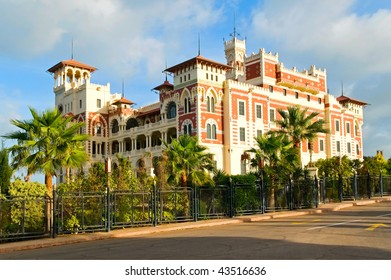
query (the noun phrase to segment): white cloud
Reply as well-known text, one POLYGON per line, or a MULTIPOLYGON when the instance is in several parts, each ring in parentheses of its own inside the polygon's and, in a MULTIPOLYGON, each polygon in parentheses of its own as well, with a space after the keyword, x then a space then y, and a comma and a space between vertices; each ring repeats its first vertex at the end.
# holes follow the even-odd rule
POLYGON ((3 0, 1 6, 4 15, 0 19, 0 25, 7 27, 0 30, 0 37, 8 39, 0 41, 0 52, 12 55, 16 58, 24 57, 28 58, 44 54, 50 51, 58 53, 62 59, 70 57, 71 51, 71 40, 74 39, 74 49, 75 59, 93 62, 95 66, 103 65, 107 69, 122 76, 134 74, 146 71, 148 75, 154 75, 164 67, 165 55, 174 56, 181 50, 179 46, 189 46, 189 42, 196 40, 199 30, 211 26, 218 21, 221 10, 215 7, 215 1, 168 0, 143 2, 139 1, 102 0, 71 0, 63 1, 57 0, 53 1, 41 0, 21 2, 3 0))
POLYGON ((350 75, 359 76, 364 72, 366 76, 368 72, 374 73, 391 72, 391 56, 387 55, 391 47, 391 37, 387 35, 391 33, 391 10, 380 9, 372 14, 359 15, 352 10, 356 1, 348 0, 317 1, 315 5, 311 0, 292 0, 290 1, 265 1, 264 5, 253 11, 253 25, 254 33, 261 34, 263 38, 267 38, 280 44, 280 48, 292 52, 304 53, 309 52, 312 57, 316 56, 320 62, 327 63, 331 61, 335 64, 347 67, 351 66, 350 75))

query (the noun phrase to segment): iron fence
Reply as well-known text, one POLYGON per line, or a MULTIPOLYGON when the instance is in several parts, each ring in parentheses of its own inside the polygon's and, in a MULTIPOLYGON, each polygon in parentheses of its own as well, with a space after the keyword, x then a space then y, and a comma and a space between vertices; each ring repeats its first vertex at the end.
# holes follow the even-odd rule
POLYGON ((261 214, 266 212, 318 207, 318 203, 324 203, 365 198, 376 196, 390 195, 391 189, 391 176, 356 175, 352 177, 322 178, 308 178, 297 180, 273 180, 260 178, 253 184, 230 184, 211 187, 171 188, 161 190, 154 187, 150 190, 136 192, 130 191, 121 191, 64 193, 53 192, 53 197, 36 197, 32 198, 20 197, 9 197, 0 199, 0 242, 28 238, 35 238, 83 232, 102 231, 108 231, 112 229, 143 226, 155 226, 160 224, 208 219, 227 218, 242 215, 261 214))

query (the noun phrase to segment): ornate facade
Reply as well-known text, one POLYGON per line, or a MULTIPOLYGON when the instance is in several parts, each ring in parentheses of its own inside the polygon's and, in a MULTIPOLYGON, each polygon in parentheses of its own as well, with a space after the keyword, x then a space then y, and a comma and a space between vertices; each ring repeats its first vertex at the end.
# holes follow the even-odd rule
MULTIPOLYGON (((297 104, 311 112, 319 112, 318 117, 326 120, 330 134, 320 134, 313 144, 312 160, 329 157, 346 155, 352 159, 363 159, 362 131, 364 102, 342 95, 337 98, 327 92, 327 71, 311 66, 309 70, 298 71, 295 67, 288 69, 279 60, 279 54, 266 53, 264 49, 247 56, 245 40, 240 40, 235 36, 224 44, 227 63, 221 63, 205 58, 200 55, 166 69, 173 77, 173 84, 166 80, 154 89, 159 95, 159 100, 144 107, 134 108, 134 103, 120 94, 110 92, 110 84, 102 85, 90 83, 91 75, 97 68, 72 60, 62 61, 48 70, 54 78, 55 105, 65 114, 72 115, 77 121, 86 122, 82 132, 91 135, 87 148, 91 163, 110 157, 115 161, 115 154, 119 154, 130 159, 135 168, 143 161, 149 171, 153 172, 152 159, 161 155, 162 149, 162 140, 168 142, 182 134, 190 134, 198 137, 202 145, 206 145, 214 156, 216 167, 230 174, 239 174, 249 171, 249 159, 243 156, 247 150, 255 145, 254 137, 276 128, 275 122, 279 117, 277 109, 297 104)), ((301 151, 303 164, 307 164, 310 159, 308 143, 302 143, 301 151)))

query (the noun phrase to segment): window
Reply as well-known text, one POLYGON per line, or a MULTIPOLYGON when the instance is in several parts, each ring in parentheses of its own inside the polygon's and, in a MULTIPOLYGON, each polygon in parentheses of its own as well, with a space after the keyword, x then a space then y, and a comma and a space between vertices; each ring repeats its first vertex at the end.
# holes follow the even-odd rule
POLYGON ((101 108, 101 99, 97 99, 97 108, 101 108))
POLYGON ((101 136, 102 132, 102 128, 100 123, 99 122, 96 126, 96 134, 97 136, 101 136))
POLYGON ((273 90, 273 86, 270 85, 269 88, 269 90, 272 94, 273 90))
POLYGON ((183 127, 184 134, 187 135, 185 134, 191 135, 192 131, 192 127, 191 124, 185 124, 183 127))
POLYGON ((208 73, 206 73, 206 79, 209 79, 208 73))
POLYGON ((295 92, 295 98, 298 99, 299 97, 299 93, 297 92, 295 92))
POLYGON ((350 134, 350 124, 348 121, 346 124, 346 133, 349 134, 350 134))
POLYGON ((180 77, 180 83, 182 83, 182 77, 180 77))
POLYGON ((355 136, 359 135, 358 134, 358 127, 359 126, 355 125, 355 136))
POLYGON ((319 141, 319 150, 323 152, 324 150, 324 141, 325 140, 321 139, 319 141))
POLYGON ((351 144, 349 141, 347 144, 347 153, 350 154, 351 152, 351 144))
POLYGON ((321 104, 322 104, 322 99, 320 98, 318 98, 318 103, 321 104))
POLYGON ((359 146, 360 145, 356 144, 356 154, 359 155, 360 155, 360 151, 359 146))
POLYGON ((217 129, 215 124, 207 124, 207 139, 217 139, 217 132, 216 134, 217 129))
POLYGON ((126 130, 128 130, 134 127, 138 127, 138 123, 136 119, 135 118, 131 118, 127 120, 126 125, 126 130))
POLYGON ((340 141, 336 141, 336 148, 337 152, 338 152, 342 151, 340 149, 340 141))
POLYGON ((117 120, 115 118, 112 123, 112 133, 115 133, 119 132, 119 124, 117 120))
POLYGON ((167 119, 171 119, 176 117, 177 112, 176 111, 176 106, 175 102, 171 102, 168 104, 167 111, 167 119))
POLYGON ((335 131, 338 132, 340 131, 340 124, 339 120, 336 120, 335 123, 335 131))
POLYGON ((191 111, 191 107, 190 98, 185 98, 184 101, 184 113, 189 113, 191 111))
POLYGON ((287 90, 285 89, 283 89, 283 95, 286 96, 287 94, 287 90))
POLYGON ((207 112, 213 112, 215 111, 214 104, 215 106, 214 97, 209 97, 208 95, 207 100, 207 112))
POLYGON ((239 101, 239 116, 245 116, 245 103, 243 101, 239 101))
POLYGON ((258 138, 263 135, 262 130, 257 130, 256 133, 256 137, 258 138))
POLYGON ((218 76, 216 74, 215 79, 217 83, 218 81, 218 76))
POLYGON ((212 125, 211 138, 213 139, 217 139, 216 126, 215 124, 212 125))
POLYGON ((275 109, 271 109, 269 110, 270 118, 270 122, 275 122, 275 109))
POLYGON ((243 142, 245 141, 245 128, 241 127, 240 128, 240 141, 243 142))
POLYGON ((79 100, 79 107, 81 110, 82 106, 82 100, 79 100))
POLYGON ((256 117, 260 119, 262 118, 262 105, 256 105, 256 117))
POLYGON ((311 99, 310 95, 307 95, 307 100, 309 103, 311 99))

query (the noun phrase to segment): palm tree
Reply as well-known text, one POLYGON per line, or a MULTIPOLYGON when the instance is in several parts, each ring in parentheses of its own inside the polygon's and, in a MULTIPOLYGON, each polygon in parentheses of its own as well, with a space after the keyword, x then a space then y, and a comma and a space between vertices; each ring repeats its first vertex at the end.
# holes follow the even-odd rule
POLYGON ((286 111, 280 108, 278 111, 282 118, 282 119, 276 121, 276 124, 280 126, 279 134, 286 135, 289 137, 298 153, 300 167, 301 165, 301 143, 305 140, 309 141, 310 145, 310 152, 312 158, 312 142, 316 137, 320 133, 329 133, 329 130, 325 126, 326 123, 324 119, 313 120, 319 115, 319 112, 314 112, 307 114, 308 108, 302 110, 300 106, 296 105, 297 106, 289 106, 286 111))
POLYGON ((10 148, 11 154, 13 157, 13 166, 18 168, 23 167, 27 168, 28 172, 28 176, 36 172, 43 172, 45 176, 45 182, 49 195, 52 190, 52 177, 55 176, 57 171, 64 167, 80 167, 88 159, 83 144, 88 139, 87 135, 78 134, 79 130, 85 123, 73 123, 71 117, 63 117, 57 109, 44 111, 41 115, 34 108, 29 108, 33 118, 27 121, 11 120, 11 124, 21 129, 8 134, 2 137, 18 141, 15 145, 10 148))
POLYGON ((255 155, 251 162, 251 166, 260 168, 259 172, 264 172, 270 177, 270 206, 274 208, 275 202, 274 194, 276 190, 275 181, 276 176, 283 177, 284 174, 291 174, 295 167, 298 158, 296 149, 292 147, 292 143, 285 135, 273 132, 255 138, 257 146, 247 151, 255 154, 255 155))
POLYGON ((211 177, 207 171, 214 171, 213 155, 207 152, 207 147, 200 145, 196 137, 187 135, 182 135, 176 140, 172 140, 171 144, 163 142, 166 148, 163 152, 167 159, 167 163, 170 174, 167 181, 180 185, 185 188, 187 187, 189 181, 197 185, 201 185, 211 180, 211 177))

